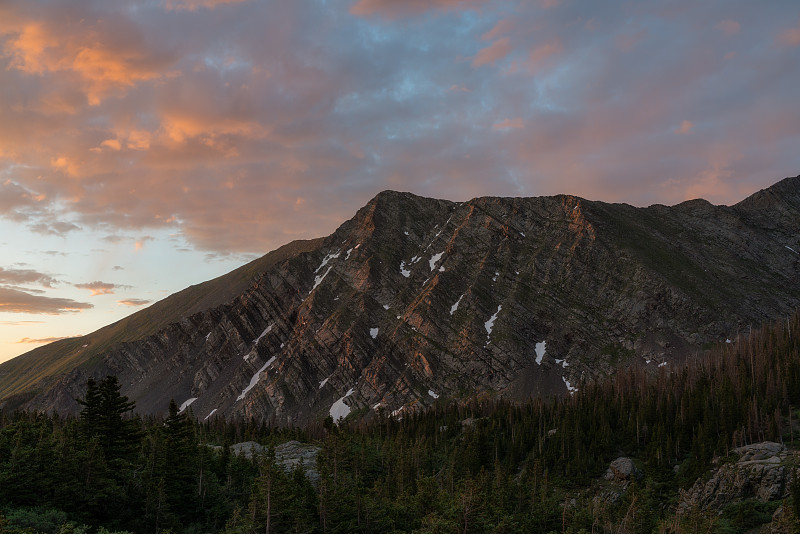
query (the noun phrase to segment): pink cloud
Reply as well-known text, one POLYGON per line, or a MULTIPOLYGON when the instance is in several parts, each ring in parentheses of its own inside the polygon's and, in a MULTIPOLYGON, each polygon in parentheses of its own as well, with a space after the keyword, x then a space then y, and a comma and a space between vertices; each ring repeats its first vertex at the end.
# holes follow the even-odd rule
POLYGON ((48 344, 53 342, 62 340, 66 339, 70 339, 77 336, 68 336, 64 337, 51 337, 36 339, 25 337, 16 342, 18 344, 48 344))
POLYGON ((494 63, 499 60, 505 58, 511 51, 510 39, 507 37, 499 39, 490 45, 480 50, 477 54, 472 62, 472 67, 478 67, 494 63))
POLYGON ((138 299, 133 298, 131 299, 118 300, 116 304, 132 307, 136 307, 143 306, 150 303, 150 300, 138 299))
POLYGON ((785 29, 779 34, 778 41, 782 45, 791 47, 795 47, 800 45, 800 23, 798 26, 791 28, 785 29))
POLYGON ((165 6, 168 11, 194 11, 203 8, 212 10, 220 6, 235 4, 246 1, 248 0, 167 0, 165 6))
POLYGON ((524 122, 521 117, 517 117, 513 119, 506 119, 498 123, 495 123, 492 127, 493 130, 497 130, 518 129, 524 128, 524 122))
POLYGON ((0 312, 39 314, 54 315, 80 311, 92 308, 91 304, 78 302, 71 299, 63 298, 55 298, 32 294, 28 292, 17 289, 6 287, 0 287, 0 312))
POLYGON ((367 0, 359 0, 349 8, 350 13, 357 16, 368 16, 379 15, 391 19, 400 17, 417 15, 432 10, 448 11, 466 8, 474 8, 486 2, 486 0, 367 0))
POLYGON ((677 134, 689 134, 693 127, 694 126, 692 122, 688 120, 683 120, 681 124, 674 132, 677 134))
POLYGON ((556 40, 537 46, 530 51, 526 66, 530 72, 536 72, 551 65, 556 56, 560 55, 565 50, 560 40, 556 40))
POLYGON ((741 28, 740 24, 736 21, 731 19, 725 19, 716 24, 715 28, 721 31, 727 35, 734 35, 740 32, 741 28))
POLYGON ((497 23, 492 29, 481 36, 481 39, 485 41, 491 41, 502 35, 510 34, 516 28, 516 22, 511 18, 504 18, 497 23))

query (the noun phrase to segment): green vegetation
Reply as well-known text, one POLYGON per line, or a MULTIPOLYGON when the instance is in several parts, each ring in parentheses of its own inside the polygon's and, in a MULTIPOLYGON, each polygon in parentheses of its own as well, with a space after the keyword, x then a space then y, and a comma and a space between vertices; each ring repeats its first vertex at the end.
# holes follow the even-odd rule
MULTIPOLYGON (((432 409, 395 420, 380 412, 372 422, 319 423, 304 429, 272 428, 256 421, 197 421, 171 404, 166 420, 134 418, 113 377, 88 385, 80 419, 66 419, 34 413, 1 414, 0 424, 0 532, 105 532, 110 529, 137 532, 414 532, 418 533, 515 532, 747 532, 769 521, 779 502, 742 501, 721 510, 677 510, 679 492, 710 471, 713 457, 733 459, 733 447, 769 439, 793 444, 797 433, 787 422, 800 403, 800 327, 800 317, 763 329, 737 345, 721 347, 670 374, 651 375, 633 368, 604 383, 586 384, 572 397, 515 404, 489 398, 467 404, 437 403, 432 409), (251 459, 231 455, 229 444, 249 440, 272 445, 293 439, 320 444, 316 485, 307 480, 301 467, 287 473, 276 463, 273 451, 251 459), (622 454, 633 457, 644 476, 623 490, 601 478, 610 461, 622 454)), ((794 530, 800 484, 793 482, 785 508, 784 527, 794 530)))

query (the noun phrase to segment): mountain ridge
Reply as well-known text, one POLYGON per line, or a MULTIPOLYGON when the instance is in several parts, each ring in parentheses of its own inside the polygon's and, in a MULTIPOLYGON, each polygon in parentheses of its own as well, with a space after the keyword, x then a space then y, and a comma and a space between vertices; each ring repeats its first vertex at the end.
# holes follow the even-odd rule
MULTIPOLYGON (((148 336, 118 344, 40 386, 40 390, 4 403, 49 410, 75 411, 74 400, 88 377, 105 373, 119 374, 123 388, 144 413, 162 413, 171 396, 180 404, 191 400, 197 417, 242 415, 296 424, 330 414, 372 416, 381 408, 396 415, 432 404, 438 396, 465 397, 483 392, 519 398, 540 394, 568 394, 583 381, 610 374, 618 364, 663 366, 702 350, 709 343, 725 341, 755 323, 789 314, 800 305, 800 255, 791 252, 800 249, 800 177, 785 179, 731 206, 716 206, 700 200, 644 208, 586 200, 571 195, 525 198, 480 197, 466 202, 452 202, 391 191, 380 192, 330 236, 308 242, 265 267, 239 295, 228 301, 187 315, 148 336)), ((0 399, 8 389, 4 365, 0 365, 0 399)))

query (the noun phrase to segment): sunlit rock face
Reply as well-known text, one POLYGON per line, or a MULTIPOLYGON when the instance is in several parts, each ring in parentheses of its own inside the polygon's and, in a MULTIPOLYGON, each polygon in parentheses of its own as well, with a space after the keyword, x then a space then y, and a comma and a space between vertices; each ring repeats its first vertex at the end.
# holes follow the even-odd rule
POLYGON ((697 200, 670 207, 657 205, 645 208, 595 202, 569 196, 530 198, 484 198, 458 203, 393 192, 382 192, 330 236, 256 274, 246 290, 226 303, 192 314, 143 339, 114 345, 99 357, 42 386, 27 407, 72 412, 88 375, 118 374, 124 390, 144 413, 163 413, 172 397, 179 405, 195 397, 189 408, 197 418, 243 416, 297 425, 326 417, 372 417, 380 411, 397 417, 432 404, 438 398, 465 398, 486 392, 518 399, 534 395, 571 394, 587 381, 610 374, 620 366, 639 365, 659 373, 712 343, 737 342, 753 326, 785 316, 800 306, 800 178, 790 178, 729 208, 697 200))

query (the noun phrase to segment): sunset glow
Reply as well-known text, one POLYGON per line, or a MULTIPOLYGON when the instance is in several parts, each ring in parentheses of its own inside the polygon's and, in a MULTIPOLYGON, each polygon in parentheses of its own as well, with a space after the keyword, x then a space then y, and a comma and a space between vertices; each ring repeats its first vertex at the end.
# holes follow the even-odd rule
POLYGON ((785 177, 800 174, 800 4, 796 2, 611 2, 451 0, 299 0, 279 2, 247 0, 65 1, 9 0, 0 6, 0 362, 56 339, 89 333, 189 285, 218 276, 291 240, 327 235, 382 189, 395 189, 459 201, 482 195, 534 196, 564 193, 612 202, 672 204, 701 196, 716 204, 731 204, 785 177))

